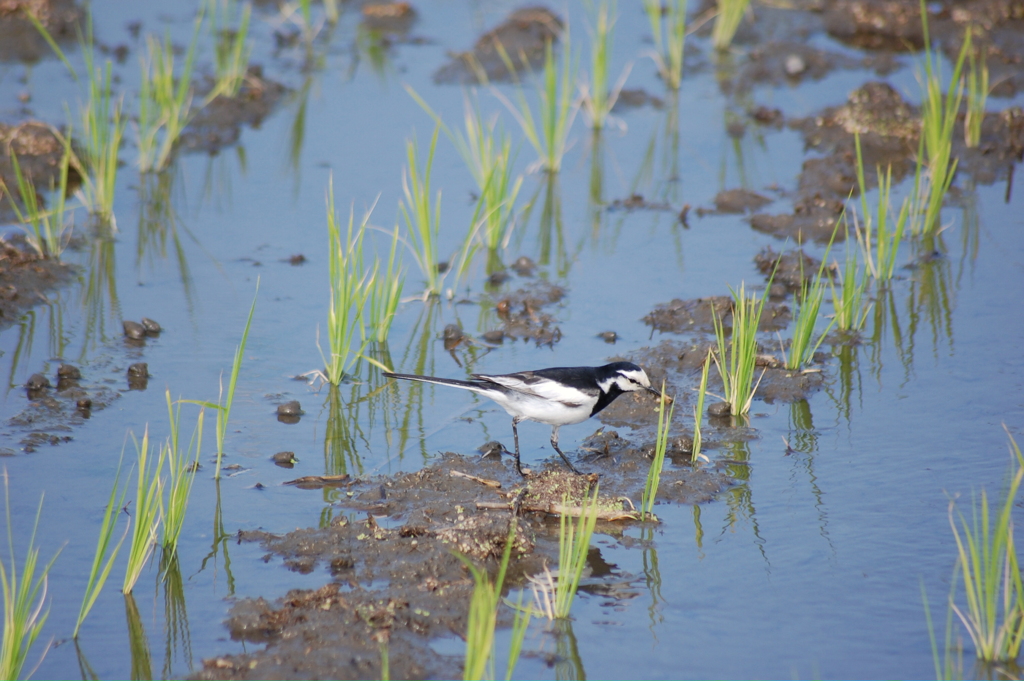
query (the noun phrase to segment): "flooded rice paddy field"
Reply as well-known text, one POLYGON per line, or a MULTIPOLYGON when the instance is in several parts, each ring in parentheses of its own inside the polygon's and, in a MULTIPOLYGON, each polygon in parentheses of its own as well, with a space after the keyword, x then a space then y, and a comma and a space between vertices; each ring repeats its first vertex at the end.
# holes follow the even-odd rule
MULTIPOLYGON (((936 238, 903 240, 891 284, 871 291, 873 306, 858 336, 829 335, 805 374, 767 367, 748 421, 705 419, 706 465, 689 464, 694 393, 713 330, 711 310, 727 310, 730 286, 763 291, 777 254, 786 253, 762 325, 761 352, 781 358, 780 339, 790 339, 801 247, 815 269, 856 177, 852 131, 862 132, 866 164, 892 164, 896 204, 912 190, 923 42, 916 3, 878 0, 754 5, 729 52, 715 53, 707 23, 687 38, 683 82, 677 95, 657 76, 650 25, 638 1, 618 5, 609 79, 628 74, 608 129, 595 135, 579 112, 559 174, 536 171, 536 154, 504 102, 517 92, 491 46, 495 35, 536 58, 545 36, 556 35, 588 72, 593 15, 576 1, 523 12, 517 2, 418 1, 411 6, 339 2, 337 22, 316 4, 305 27, 299 5, 253 4, 251 70, 238 98, 216 100, 196 114, 167 170, 139 173, 135 121, 128 123, 113 203, 116 228, 92 224, 81 209, 64 263, 31 260, 14 235, 0 257, 0 372, 8 378, 0 409, 0 461, 7 470, 15 554, 21 560, 42 495, 37 542, 45 559, 60 550, 49 577, 50 614, 29 665, 52 639, 36 678, 374 677, 380 674, 379 640, 388 640, 392 677, 460 676, 470 579, 449 548, 487 562, 505 535, 507 514, 476 508, 521 485, 509 458, 482 457, 477 449, 493 439, 512 447, 508 415, 487 400, 439 387, 389 384, 365 361, 338 390, 320 385, 307 373, 321 368, 329 295, 325 195, 332 176, 339 215, 372 211, 369 250, 387 255, 402 193, 407 140, 418 140, 421 164, 435 125, 410 88, 452 128, 461 128, 467 100, 509 135, 522 184, 513 204, 515 225, 496 262, 479 253, 450 295, 424 304, 422 275, 404 251, 405 295, 385 346, 373 346, 372 355, 395 371, 452 377, 630 359, 678 396, 678 405, 656 514, 662 522, 601 521, 570 622, 530 625, 516 678, 735 677, 931 677, 935 672, 922 599, 923 585, 941 634, 956 554, 947 508, 1002 489, 1010 466, 1005 428, 1019 439, 1024 420, 1021 287, 1024 276, 1022 71, 1024 16, 1012 1, 928 4, 946 75, 970 21, 988 52, 992 89, 979 147, 953 143, 960 161, 936 238), (255 294, 256 305, 225 441, 224 476, 216 482, 212 413, 175 564, 152 560, 129 598, 120 593, 123 553, 75 643, 72 634, 104 509, 121 455, 135 457, 129 434, 168 437, 165 397, 216 401, 255 294), (129 340, 122 321, 158 320, 161 333, 129 340), (74 364, 82 378, 58 387, 59 365, 74 364), (473 51, 494 85, 474 86, 473 51), (450 471, 501 482, 498 491, 450 471), (278 408, 297 399, 301 412, 281 415, 278 408), (294 451, 290 468, 271 458, 294 451)), ((62 128, 86 92, 18 14, 0 7, 0 176, 10 183, 10 148, 51 174, 60 155, 47 126, 62 128)), ((55 3, 48 9, 58 41, 77 70, 84 64, 72 28, 90 12, 99 56, 113 62, 114 91, 135 118, 147 36, 171 35, 182 59, 199 9, 194 3, 55 3)), ((655 439, 655 401, 626 395, 593 420, 561 430, 561 448, 609 494, 639 500, 655 439)), ((441 197, 441 260, 454 250, 473 222, 477 187, 453 143, 439 136, 431 184, 441 197)), ((533 512, 523 526, 509 580, 512 598, 557 552, 557 524, 533 512)), ((519 425, 524 462, 537 473, 565 471, 540 424, 519 425)), ((210 89, 215 49, 208 16, 198 35, 195 103, 210 89)), ((974 648, 962 629, 964 675, 995 673, 973 666, 974 648)), ((840 263, 856 243, 839 239, 827 257, 840 263)), ((498 667, 502 670, 510 631, 498 633, 498 667)), ((693 6, 690 28, 707 18, 709 6, 693 6)), ((187 438, 197 409, 185 405, 182 420, 187 438)))

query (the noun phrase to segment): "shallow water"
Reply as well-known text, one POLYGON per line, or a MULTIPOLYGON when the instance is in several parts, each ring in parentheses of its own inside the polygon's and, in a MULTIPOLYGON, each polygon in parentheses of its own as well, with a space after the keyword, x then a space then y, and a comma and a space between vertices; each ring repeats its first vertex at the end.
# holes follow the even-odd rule
MULTIPOLYGON (((0 334, 0 372, 10 377, 0 409, 4 422, 27 407, 23 383, 35 371, 53 376, 60 356, 81 366, 86 381, 123 394, 70 433, 71 442, 5 458, 19 557, 41 494, 45 493, 37 541, 45 558, 63 546, 50 578, 51 613, 41 639, 66 641, 75 621, 106 499, 129 431, 166 437, 164 390, 191 399, 216 399, 220 373, 227 372, 259 279, 256 312, 230 422, 225 463, 243 466, 216 484, 212 478, 212 420, 180 547, 181 595, 169 598, 155 564, 136 586, 137 621, 126 615, 118 563, 76 646, 67 641, 47 653, 35 677, 183 677, 200 669, 202 659, 243 650, 221 624, 233 599, 318 587, 331 578, 323 569, 304 575, 285 569, 256 545, 232 541, 240 528, 282 532, 319 523, 334 495, 280 485, 301 475, 414 471, 440 451, 470 452, 489 439, 509 440, 508 416, 488 402, 430 387, 407 413, 408 390, 351 408, 352 450, 333 454, 324 448, 328 395, 292 378, 321 366, 316 333, 325 326, 328 295, 324 195, 332 173, 340 213, 376 205, 372 222, 388 230, 396 223, 407 137, 428 141, 434 124, 402 87, 413 86, 452 125, 461 122, 464 90, 430 80, 449 50, 463 50, 516 6, 512 3, 422 2, 411 34, 429 41, 394 46, 378 74, 356 46, 358 12, 349 7, 330 37, 316 42, 314 67, 302 70, 302 47, 274 50, 273 32, 282 22, 271 9, 254 10, 255 62, 294 91, 272 115, 218 155, 183 154, 162 180, 176 218, 148 231, 139 216, 147 206, 131 143, 124 147, 115 210, 120 231, 108 253, 89 246, 67 257, 82 266, 81 280, 0 334), (124 345, 120 321, 155 317, 166 331, 139 349, 124 345), (147 361, 152 375, 146 391, 125 391, 124 370, 134 361, 147 361), (275 406, 298 398, 307 414, 294 426, 276 421, 275 406), (294 450, 301 462, 289 471, 268 460, 280 450, 294 450), (130 646, 129 630, 141 622, 149 653, 130 646), (95 278, 106 283, 98 297, 85 292, 95 278), (309 260, 299 267, 285 261, 299 252, 309 260)), ((947 516, 948 498, 999 490, 1009 465, 1003 423, 1018 437, 1024 422, 1024 364, 1017 345, 1024 332, 1019 300, 1024 263, 1023 183, 1018 172, 1012 184, 976 187, 977 225, 961 207, 945 209, 947 257, 923 269, 899 271, 889 316, 877 342, 854 347, 849 383, 837 356, 826 362, 827 388, 794 405, 754 403, 756 438, 743 447, 708 454, 745 462, 728 466, 737 484, 701 507, 660 505, 652 542, 638 526, 625 529, 625 539, 600 536, 594 542, 629 584, 630 597, 581 596, 572 613, 578 659, 549 668, 541 652, 555 647, 538 625, 530 632, 517 675, 526 678, 587 674, 593 677, 926 677, 935 673, 920 594, 923 583, 935 613, 943 613, 956 551, 947 516), (936 296, 925 275, 935 275, 947 294, 936 296)), ((556 191, 562 216, 546 240, 540 213, 547 188, 542 174, 526 174, 519 202, 536 195, 538 204, 513 235, 506 262, 525 254, 539 263, 538 275, 568 289, 564 300, 548 307, 563 335, 552 347, 509 341, 493 351, 459 349, 462 369, 442 347, 440 331, 457 320, 471 336, 491 327, 494 313, 478 304, 403 304, 389 346, 396 370, 446 375, 595 363, 663 340, 639 320, 658 302, 727 293, 729 285, 762 283, 752 258, 764 246, 784 246, 735 215, 694 215, 684 229, 670 212, 595 212, 589 202, 595 165, 603 180, 603 202, 641 192, 648 200, 707 207, 721 188, 793 189, 805 156, 799 134, 750 126, 739 141, 727 135, 722 113, 747 107, 721 93, 708 57, 683 80, 675 131, 670 110, 647 107, 617 113, 624 130, 607 130, 596 145, 579 116, 556 191), (607 346, 596 333, 616 330, 618 344, 607 346)), ((141 3, 92 7, 99 42, 131 47, 119 84, 133 108, 142 43, 129 36, 127 21, 143 21, 142 34, 169 30, 181 44, 190 36, 193 9, 141 3)), ((80 95, 61 63, 51 59, 30 67, 6 63, 0 70, 0 102, 27 89, 36 117, 58 124, 80 95)), ((822 81, 754 89, 748 99, 800 117, 843 102, 850 90, 877 76, 868 70, 835 71, 822 81)), ((612 74, 632 62, 628 87, 665 95, 649 58, 649 28, 638 4, 620 5, 612 74)), ((433 169, 451 249, 472 214, 472 181, 453 146, 442 137, 433 169)), ((525 460, 535 464, 551 456, 547 427, 528 423, 519 428, 525 460)), ((489 90, 478 98, 520 144, 517 166, 524 173, 535 155, 489 90)), ((913 57, 901 56, 902 68, 885 79, 917 102, 913 57)), ((600 425, 590 422, 561 430, 567 452, 600 425)), ((585 43, 584 12, 574 3, 568 10, 575 46, 585 43)), ((467 300, 478 301, 486 274, 479 264, 468 279, 467 300)), ((17 450, 24 431, 4 425, 0 445, 17 450)), ((860 54, 817 33, 814 44, 843 54, 860 54)), ((13 103, 0 111, 5 121, 19 120, 13 103)), ((418 274, 410 268, 406 291, 417 292, 418 274)), ((437 649, 458 654, 458 642, 442 641, 437 649)), ((990 111, 1022 102, 990 99, 990 111)), ((199 63, 210 64, 208 39, 199 63)), ((782 197, 768 211, 788 210, 782 197)))

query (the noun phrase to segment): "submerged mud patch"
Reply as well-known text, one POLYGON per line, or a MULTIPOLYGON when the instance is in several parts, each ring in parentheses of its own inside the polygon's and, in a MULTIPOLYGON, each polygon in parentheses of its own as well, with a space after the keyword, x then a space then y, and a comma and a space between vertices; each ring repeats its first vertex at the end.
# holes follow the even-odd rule
POLYGON ((74 280, 76 270, 73 266, 53 258, 44 258, 28 247, 23 238, 17 237, 0 238, 0 331, 16 323, 25 311, 38 305, 47 303, 49 293, 69 284, 74 280))
MULTIPOLYGON (((238 142, 244 125, 257 129, 288 92, 285 86, 264 78, 261 66, 255 65, 249 67, 238 92, 233 96, 219 95, 198 111, 182 134, 181 145, 183 149, 204 151, 212 155, 238 142)), ((213 83, 207 83, 206 92, 212 91, 213 83)))
POLYGON ((434 82, 441 84, 484 84, 491 81, 507 81, 515 78, 518 70, 535 71, 543 66, 546 46, 558 40, 563 28, 563 22, 555 13, 543 7, 527 7, 515 11, 503 22, 480 37, 475 43, 471 51, 454 53, 450 62, 440 68, 434 75, 434 82))
MULTIPOLYGON (((232 609, 226 623, 233 639, 266 645, 264 649, 205 660, 197 679, 273 678, 379 678, 383 643, 393 678, 454 678, 459 675, 462 659, 439 654, 430 646, 433 639, 463 635, 474 581, 455 550, 493 571, 509 537, 513 507, 525 512, 518 521, 506 585, 523 585, 525 577, 557 563, 557 527, 541 513, 527 512, 532 507, 563 504, 567 490, 580 499, 597 476, 575 476, 558 464, 523 481, 509 462, 490 457, 466 457, 448 453, 434 464, 415 473, 355 480, 328 525, 277 535, 261 532, 240 532, 239 541, 257 541, 268 551, 267 560, 278 556, 288 568, 306 573, 324 566, 333 580, 316 590, 295 590, 273 605, 261 598, 240 600, 232 609)), ((716 470, 667 470, 672 500, 688 504, 706 500, 730 483, 728 476, 716 470)), ((635 496, 646 475, 646 466, 635 473, 610 460, 592 462, 600 471, 603 504, 623 506, 616 498, 623 491, 635 496)), ((630 579, 604 563, 606 569, 594 571, 584 588, 612 599, 630 579)), ((617 534, 618 523, 599 522, 596 532, 617 534)), ((591 549, 591 560, 601 564, 599 549, 591 549)), ((509 624, 506 613, 500 623, 509 624)))

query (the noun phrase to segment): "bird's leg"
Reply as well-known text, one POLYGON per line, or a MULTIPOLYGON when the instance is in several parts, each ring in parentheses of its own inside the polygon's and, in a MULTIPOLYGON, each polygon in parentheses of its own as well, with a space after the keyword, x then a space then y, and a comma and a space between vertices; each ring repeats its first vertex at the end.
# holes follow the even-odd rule
POLYGON ((578 475, 583 475, 580 471, 575 468, 566 456, 560 449, 558 445, 558 432, 559 426, 554 426, 553 428, 550 442, 555 450, 561 457, 572 472, 578 475))
POLYGON ((512 424, 514 439, 515 451, 514 453, 516 469, 520 476, 526 477, 522 469, 520 459, 520 453, 518 436, 517 425, 521 419, 518 417, 513 417, 512 424))

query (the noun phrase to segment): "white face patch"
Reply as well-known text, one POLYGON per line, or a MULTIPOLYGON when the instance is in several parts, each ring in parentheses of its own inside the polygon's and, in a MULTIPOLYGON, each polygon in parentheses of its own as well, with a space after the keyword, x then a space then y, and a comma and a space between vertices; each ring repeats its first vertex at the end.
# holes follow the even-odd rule
POLYGON ((617 385, 620 390, 624 392, 632 392, 649 388, 650 382, 645 372, 641 370, 629 370, 625 371, 620 371, 614 376, 598 384, 603 392, 608 392, 612 384, 617 385))

